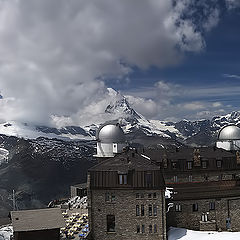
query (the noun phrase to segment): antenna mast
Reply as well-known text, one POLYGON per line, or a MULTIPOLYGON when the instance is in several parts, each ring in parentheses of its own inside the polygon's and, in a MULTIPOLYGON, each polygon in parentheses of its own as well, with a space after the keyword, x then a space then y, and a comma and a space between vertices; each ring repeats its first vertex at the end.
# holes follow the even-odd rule
POLYGON ((13 195, 12 199, 13 203, 13 211, 17 210, 16 209, 16 205, 15 194, 15 190, 13 190, 13 195))

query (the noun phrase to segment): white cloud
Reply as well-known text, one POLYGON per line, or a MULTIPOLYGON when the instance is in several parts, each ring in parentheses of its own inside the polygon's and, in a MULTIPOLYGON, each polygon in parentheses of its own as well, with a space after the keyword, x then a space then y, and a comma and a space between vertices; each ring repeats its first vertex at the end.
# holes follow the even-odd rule
MULTIPOLYGON (((236 96, 236 101, 238 101, 240 94, 240 87, 236 86, 224 86, 220 85, 200 87, 192 86, 191 85, 185 86, 177 84, 168 83, 164 81, 160 81, 152 87, 135 89, 135 92, 126 92, 126 94, 134 96, 134 98, 139 98, 150 99, 155 107, 151 118, 156 119, 175 121, 178 121, 184 118, 187 119, 193 120, 201 118, 210 118, 216 115, 221 114, 227 113, 234 110, 238 110, 229 103, 229 99, 233 99, 233 96, 236 96), (211 97, 209 100, 209 95, 211 97)), ((140 103, 138 107, 138 112, 144 115, 145 111, 140 103)))
POLYGON ((231 10, 232 9, 234 9, 240 7, 240 0, 225 0, 226 2, 227 8, 231 10))
POLYGON ((239 75, 231 74, 223 74, 223 77, 230 78, 240 79, 240 76, 239 75))
POLYGON ((218 102, 215 102, 211 105, 216 108, 222 106, 222 103, 218 102))
MULTIPOLYGON (((0 1, 0 91, 4 99, 0 100, 0 119, 9 120, 33 121, 44 124, 56 123, 60 125, 67 124, 84 124, 92 122, 91 115, 101 117, 101 112, 110 97, 104 82, 108 77, 121 79, 131 71, 133 66, 144 69, 154 65, 160 68, 179 63, 183 57, 185 51, 199 52, 206 46, 201 29, 194 19, 194 11, 183 19, 183 15, 193 9, 192 1, 188 0, 177 1, 141 0, 135 1, 123 0, 119 1, 107 0, 14 0, 7 1, 0 1)), ((134 104, 139 107, 142 100, 147 104, 144 111, 147 115, 153 115, 156 110, 155 102, 136 99, 134 104)), ((216 11, 212 8, 202 20, 202 25, 207 24, 209 30, 217 24, 209 16, 216 11)), ((164 92, 159 90, 157 93, 159 97, 166 100, 166 105, 169 100, 164 92)), ((172 93, 171 89, 168 94, 172 93)))
POLYGON ((182 105, 184 106, 181 106, 187 110, 200 110, 205 108, 205 107, 202 103, 198 102, 192 102, 190 103, 186 103, 182 105))
POLYGON ((217 26, 218 23, 220 18, 220 10, 218 8, 214 8, 212 11, 212 14, 209 15, 207 20, 203 25, 203 26, 206 31, 210 31, 213 27, 217 26))
POLYGON ((139 97, 127 96, 126 97, 127 99, 133 109, 140 113, 148 119, 155 117, 158 112, 158 107, 156 103, 151 99, 147 99, 139 97))

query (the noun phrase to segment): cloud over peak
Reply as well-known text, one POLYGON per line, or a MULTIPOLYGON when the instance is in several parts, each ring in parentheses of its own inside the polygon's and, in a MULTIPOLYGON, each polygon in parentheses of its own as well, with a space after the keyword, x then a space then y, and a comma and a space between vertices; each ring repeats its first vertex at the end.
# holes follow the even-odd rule
MULTIPOLYGON (((1 0, 0 5, 0 90, 3 97, 0 101, 0 120, 10 120, 31 121, 44 124, 54 123, 53 119, 64 119, 62 125, 67 118, 67 123, 78 124, 86 123, 84 116, 89 110, 88 119, 92 112, 101 114, 103 104, 110 99, 104 79, 109 78, 120 78, 127 75, 133 67, 145 69, 151 66, 156 66, 160 68, 179 63, 186 51, 200 52, 206 46, 203 34, 204 29, 208 31, 217 24, 219 16, 218 8, 209 7, 206 1, 194 9, 190 0, 173 1, 145 0, 132 1, 126 0, 117 1, 107 0, 94 0, 90 1, 80 0, 7 0, 1 0), (204 10, 205 14, 201 23, 195 21, 198 12, 204 10)), ((151 100, 146 100, 153 113, 157 108, 151 100)), ((137 99, 134 104, 141 104, 142 99, 137 99)))

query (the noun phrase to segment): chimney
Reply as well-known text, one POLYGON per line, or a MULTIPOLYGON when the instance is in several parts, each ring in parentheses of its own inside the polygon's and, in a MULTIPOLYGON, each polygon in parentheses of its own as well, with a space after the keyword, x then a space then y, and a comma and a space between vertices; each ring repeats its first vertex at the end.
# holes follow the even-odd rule
POLYGON ((240 163, 240 155, 239 151, 236 151, 236 155, 237 165, 239 165, 240 163))
POLYGON ((194 149, 193 154, 194 166, 200 167, 201 166, 201 162, 200 149, 194 149))

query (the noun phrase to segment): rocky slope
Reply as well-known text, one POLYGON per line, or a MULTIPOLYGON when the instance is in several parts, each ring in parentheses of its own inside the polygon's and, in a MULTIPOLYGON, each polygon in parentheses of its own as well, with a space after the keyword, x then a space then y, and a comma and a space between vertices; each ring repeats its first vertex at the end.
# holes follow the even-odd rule
POLYGON ((40 207, 45 206, 50 200, 69 196, 69 186, 77 183, 86 181, 86 177, 87 169, 94 165, 95 163, 92 157, 94 150, 93 142, 80 141, 76 142, 70 141, 64 141, 57 139, 48 139, 40 138, 33 140, 28 140, 20 138, 1 135, 0 138, 0 147, 8 152, 8 159, 0 165, 0 217, 6 217, 9 210, 12 210, 12 190, 16 190, 16 198, 19 209, 40 207))

